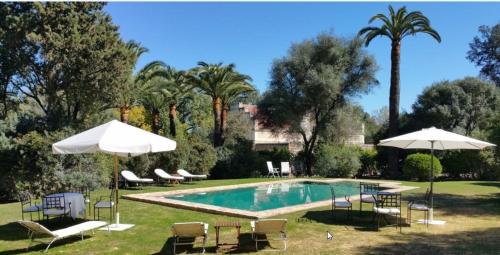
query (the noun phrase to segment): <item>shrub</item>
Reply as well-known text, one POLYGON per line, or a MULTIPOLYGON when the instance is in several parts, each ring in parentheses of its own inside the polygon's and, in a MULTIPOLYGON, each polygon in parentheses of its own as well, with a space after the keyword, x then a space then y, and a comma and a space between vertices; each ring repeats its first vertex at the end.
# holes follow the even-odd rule
POLYGON ((360 153, 361 168, 357 175, 360 177, 366 174, 368 175, 372 175, 376 174, 378 170, 377 165, 377 150, 376 150, 372 148, 368 149, 360 149, 359 153, 360 153))
POLYGON ((188 159, 185 166, 181 166, 196 174, 208 174, 210 169, 216 164, 217 157, 216 152, 212 145, 207 141, 196 135, 192 135, 189 140, 190 146, 189 154, 188 159))
MULTIPOLYGON (((429 179, 429 173, 431 166, 431 154, 415 153, 416 154, 411 154, 407 156, 404 162, 403 167, 403 175, 407 178, 411 179, 416 178, 420 180, 420 181, 429 179)), ((435 177, 440 175, 442 171, 442 165, 437 157, 433 156, 432 158, 433 162, 433 176, 435 177)))
POLYGON ((358 172, 361 167, 360 157, 358 152, 355 148, 347 146, 333 145, 328 144, 324 144, 319 146, 318 150, 315 156, 316 160, 314 165, 315 167, 315 172, 322 176, 329 177, 352 177, 358 172))
POLYGON ((260 169, 265 168, 265 159, 259 156, 258 152, 254 151, 252 141, 247 140, 242 138, 238 138, 236 143, 232 144, 226 144, 223 146, 217 148, 217 163, 211 171, 211 178, 219 179, 234 178, 242 178, 255 177, 260 175, 260 169))

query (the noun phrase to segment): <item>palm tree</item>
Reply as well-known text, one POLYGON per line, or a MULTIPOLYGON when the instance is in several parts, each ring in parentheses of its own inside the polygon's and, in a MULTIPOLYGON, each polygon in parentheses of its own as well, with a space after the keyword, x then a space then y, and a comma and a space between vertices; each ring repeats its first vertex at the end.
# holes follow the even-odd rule
MULTIPOLYGON (((389 16, 382 14, 378 14, 372 17, 369 21, 369 24, 377 20, 383 23, 378 27, 365 27, 359 31, 359 35, 363 35, 366 47, 377 36, 388 37, 391 41, 391 74, 389 104, 389 136, 394 136, 398 134, 399 124, 400 79, 400 56, 401 42, 404 37, 411 35, 415 35, 419 33, 424 33, 429 35, 439 42, 441 42, 440 35, 430 25, 430 20, 419 11, 407 12, 406 7, 402 7, 395 12, 392 6, 389 4, 389 16)), ((397 149, 389 154, 389 173, 394 175, 397 173, 398 163, 397 149)))
POLYGON ((214 118, 214 129, 213 142, 215 147, 223 145, 222 113, 224 98, 229 98, 228 96, 231 91, 237 91, 237 88, 251 86, 249 83, 251 77, 241 74, 234 70, 235 66, 233 63, 225 66, 221 63, 217 64, 208 64, 204 62, 198 62, 198 67, 191 70, 188 76, 188 82, 205 94, 210 96, 212 99, 212 107, 214 118))
MULTIPOLYGON (((222 96, 222 103, 221 126, 221 130, 222 132, 221 136, 223 141, 225 138, 224 134, 227 128, 228 114, 230 110, 230 106, 235 102, 240 101, 257 92, 254 87, 250 84, 242 84, 229 88, 222 96)), ((248 80, 251 81, 251 79, 248 75, 248 80)))
POLYGON ((162 78, 162 82, 157 89, 162 93, 168 103, 169 113, 169 132, 172 137, 176 137, 176 131, 177 105, 186 101, 190 99, 189 92, 191 91, 191 87, 187 85, 186 80, 186 75, 184 71, 177 71, 176 69, 169 66, 163 65, 152 73, 150 77, 158 77, 162 78))
MULTIPOLYGON (((120 114, 120 120, 125 123, 128 123, 128 117, 131 107, 136 103, 137 99, 137 90, 138 88, 137 77, 133 75, 133 70, 130 70, 130 77, 120 86, 120 90, 118 94, 117 102, 117 108, 119 108, 120 114)), ((138 60, 142 54, 148 52, 147 48, 143 47, 138 43, 132 40, 126 43, 126 46, 129 52, 132 69, 135 67, 138 60)))

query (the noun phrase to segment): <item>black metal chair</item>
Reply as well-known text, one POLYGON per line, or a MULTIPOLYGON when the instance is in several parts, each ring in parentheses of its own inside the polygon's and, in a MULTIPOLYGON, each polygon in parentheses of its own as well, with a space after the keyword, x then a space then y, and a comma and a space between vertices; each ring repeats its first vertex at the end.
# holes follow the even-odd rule
POLYGON ((376 200, 376 204, 373 209, 374 212, 377 219, 377 230, 379 230, 380 225, 380 221, 382 218, 386 222, 387 226, 396 226, 396 230, 399 225, 401 232, 401 193, 378 192, 376 200), (396 223, 391 225, 386 217, 387 216, 391 216, 396 217, 396 223))
POLYGON ((352 217, 352 204, 348 196, 346 195, 345 197, 345 201, 338 201, 337 202, 334 188, 331 186, 330 186, 332 198, 332 215, 334 215, 334 211, 338 208, 342 208, 347 209, 349 219, 350 218, 352 217))
POLYGON ((97 217, 98 221, 100 217, 100 209, 108 209, 109 207, 110 213, 110 223, 113 219, 113 214, 115 206, 113 199, 114 193, 114 189, 112 189, 110 195, 108 196, 100 196, 96 203, 94 205, 94 221, 96 218, 96 208, 97 210, 97 217))
POLYGON ((24 216, 25 212, 30 214, 30 218, 31 222, 33 220, 32 213, 37 212, 38 216, 38 220, 40 220, 40 212, 42 209, 42 205, 36 205, 38 204, 32 202, 32 196, 30 192, 28 191, 23 191, 19 192, 19 199, 21 203, 21 208, 22 220, 24 220, 24 216))
POLYGON ((377 202, 376 199, 376 195, 380 188, 378 183, 372 183, 360 182, 360 201, 360 207, 359 211, 361 214, 362 208, 362 204, 365 203, 375 204, 377 202))
POLYGON ((43 204, 42 202, 43 209, 43 213, 44 217, 48 220, 50 216, 59 216, 61 219, 63 216, 70 215, 71 217, 71 202, 67 203, 66 203, 64 195, 50 195, 43 198, 43 204))
POLYGON ((429 203, 430 195, 430 189, 427 189, 423 200, 411 200, 408 202, 407 209, 407 215, 408 223, 411 227, 411 219, 412 211, 423 211, 424 213, 424 219, 426 223, 427 228, 428 226, 428 217, 430 209, 429 203))

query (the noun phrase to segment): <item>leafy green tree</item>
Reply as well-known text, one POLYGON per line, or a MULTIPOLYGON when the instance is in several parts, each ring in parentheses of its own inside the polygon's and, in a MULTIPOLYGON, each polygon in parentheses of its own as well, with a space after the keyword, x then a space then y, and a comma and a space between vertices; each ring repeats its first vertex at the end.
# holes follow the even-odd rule
POLYGON ((231 102, 230 98, 234 98, 244 93, 247 93, 249 89, 253 85, 250 85, 251 78, 249 76, 236 72, 234 64, 224 65, 222 63, 216 64, 210 64, 203 62, 199 62, 197 67, 190 70, 188 77, 188 82, 193 86, 203 93, 210 96, 212 100, 212 108, 214 119, 214 123, 213 142, 215 147, 222 146, 224 142, 223 139, 223 126, 222 122, 223 104, 231 102))
POLYGON ((356 39, 347 41, 325 34, 321 34, 314 39, 305 41, 301 43, 292 45, 287 56, 274 61, 271 72, 271 80, 269 88, 264 94, 259 106, 259 115, 264 125, 275 131, 285 131, 292 134, 300 134, 303 142, 303 155, 306 174, 313 175, 312 169, 314 153, 321 135, 334 120, 338 109, 344 106, 349 99, 363 93, 368 92, 372 85, 377 84, 374 74, 377 67, 373 58, 365 53, 362 49, 362 42, 356 39))
POLYGON ((438 82, 425 89, 422 94, 418 96, 417 100, 413 106, 413 113, 409 115, 410 120, 406 128, 408 131, 433 126, 444 129, 462 133, 469 136, 475 131, 485 129, 490 124, 489 119, 493 117, 499 106, 500 90, 492 83, 486 82, 477 78, 467 77, 460 80, 438 82))
MULTIPOLYGON (((400 60, 401 42, 403 38, 420 33, 424 33, 429 35, 439 42, 441 42, 441 36, 430 25, 430 20, 419 11, 407 12, 406 7, 402 7, 396 11, 389 4, 389 16, 382 14, 378 14, 372 17, 369 21, 369 23, 379 20, 382 24, 378 27, 371 26, 360 29, 359 34, 364 36, 366 47, 376 37, 380 36, 389 38, 391 41, 391 77, 389 103, 389 136, 396 136, 399 131, 399 112, 400 90, 400 60)), ((397 151, 395 148, 393 153, 389 153, 389 174, 395 175, 398 168, 398 160, 397 151)))
POLYGON ((0 92, 0 102, 2 106, 0 113, 0 119, 7 117, 8 110, 13 102, 9 99, 17 94, 10 84, 12 79, 19 73, 28 62, 36 49, 36 45, 31 42, 28 38, 28 34, 32 32, 35 25, 32 11, 33 3, 18 3, 14 2, 10 3, 2 2, 0 5, 0 92))
POLYGON ((489 79, 495 83, 499 88, 500 86, 500 23, 492 27, 484 26, 480 26, 479 30, 481 37, 476 36, 470 44, 470 49, 468 53, 467 58, 481 68, 481 74, 489 79))
POLYGON ((111 101, 115 93, 114 87, 127 79, 130 61, 125 45, 120 38, 117 27, 111 21, 111 17, 103 11, 104 3, 66 3, 36 2, 30 10, 36 25, 27 37, 30 43, 37 45, 37 49, 19 74, 11 82, 13 87, 26 98, 36 102, 46 117, 49 129, 56 129, 65 125, 81 123, 90 114, 102 111, 107 103, 111 101))

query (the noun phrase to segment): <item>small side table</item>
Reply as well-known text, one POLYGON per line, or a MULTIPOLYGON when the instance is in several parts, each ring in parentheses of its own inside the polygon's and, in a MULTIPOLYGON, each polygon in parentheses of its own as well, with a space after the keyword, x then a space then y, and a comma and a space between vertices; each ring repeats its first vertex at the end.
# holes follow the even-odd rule
POLYGON ((239 248, 240 240, 240 232, 241 226, 240 222, 236 221, 219 221, 214 224, 214 226, 216 233, 216 247, 218 250, 219 246, 226 245, 238 246, 236 247, 239 248), (232 244, 226 243, 219 243, 219 240, 220 228, 236 228, 237 230, 237 243, 232 244))

